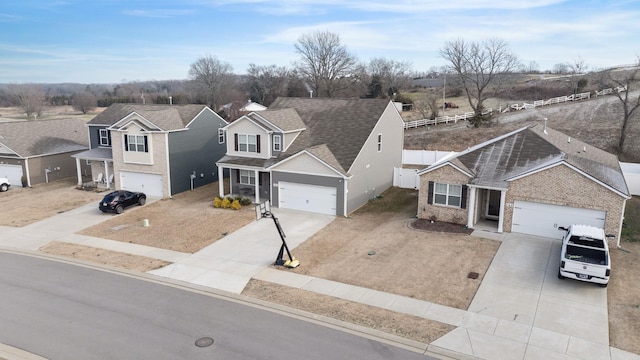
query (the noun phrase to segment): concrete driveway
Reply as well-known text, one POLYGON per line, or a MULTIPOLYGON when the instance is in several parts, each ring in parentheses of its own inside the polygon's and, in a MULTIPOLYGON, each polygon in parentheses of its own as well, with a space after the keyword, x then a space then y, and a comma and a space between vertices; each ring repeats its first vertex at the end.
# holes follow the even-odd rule
MULTIPOLYGON (((272 218, 264 218, 259 221, 251 223, 217 241, 201 250, 183 259, 165 267, 148 272, 152 274, 240 294, 251 278, 275 262, 282 242, 272 218)), ((336 218, 333 216, 282 209, 273 209, 285 233, 288 247, 292 250, 336 218)))
POLYGON ((610 359, 607 302, 607 290, 592 284, 569 280, 557 279, 561 240, 544 238, 512 233, 501 235, 502 243, 467 312, 477 314, 474 326, 461 326, 432 344, 481 358, 504 359, 564 359, 569 358, 592 359, 610 359))

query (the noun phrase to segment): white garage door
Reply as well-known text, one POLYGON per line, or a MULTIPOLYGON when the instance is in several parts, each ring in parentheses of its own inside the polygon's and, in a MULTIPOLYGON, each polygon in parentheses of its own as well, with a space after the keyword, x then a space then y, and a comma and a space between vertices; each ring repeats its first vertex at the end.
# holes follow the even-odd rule
POLYGON ((131 172, 120 172, 121 188, 124 190, 140 192, 144 192, 148 196, 152 196, 163 197, 163 191, 162 176, 160 175, 131 172))
POLYGON ((581 224, 595 226, 604 229, 606 212, 605 211, 581 208, 570 207, 523 201, 515 201, 514 204, 512 229, 510 231, 521 233, 553 238, 559 238, 564 234, 556 228, 560 226, 566 227, 572 224, 581 224))
POLYGON ((302 184, 285 182, 279 182, 279 207, 284 208, 331 215, 336 215, 336 198, 337 191, 335 187, 328 187, 302 184))
POLYGON ((21 178, 23 174, 21 165, 0 164, 0 177, 7 177, 12 187, 20 187, 22 186, 21 182, 21 178))

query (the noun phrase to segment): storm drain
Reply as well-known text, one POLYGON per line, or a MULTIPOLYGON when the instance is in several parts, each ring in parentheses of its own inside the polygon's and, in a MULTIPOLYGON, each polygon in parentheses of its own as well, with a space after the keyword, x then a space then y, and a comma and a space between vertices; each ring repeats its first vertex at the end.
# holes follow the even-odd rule
POLYGON ((214 339, 210 337, 203 337, 196 340, 195 345, 198 347, 207 347, 211 346, 214 342, 214 339))

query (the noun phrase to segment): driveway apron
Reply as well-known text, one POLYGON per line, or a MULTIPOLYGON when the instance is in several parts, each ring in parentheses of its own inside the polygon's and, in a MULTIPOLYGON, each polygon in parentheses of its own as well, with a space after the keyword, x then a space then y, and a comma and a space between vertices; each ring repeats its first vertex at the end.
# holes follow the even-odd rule
MULTIPOLYGON (((275 262, 282 242, 272 218, 265 218, 247 225, 217 241, 211 245, 175 263, 148 273, 178 280, 184 281, 235 293, 241 293, 248 282, 252 277, 275 262)), ((292 250, 335 219, 333 216, 280 209, 274 209, 273 212, 278 219, 285 234, 288 247, 292 250)), ((284 257, 288 258, 285 251, 284 257)))

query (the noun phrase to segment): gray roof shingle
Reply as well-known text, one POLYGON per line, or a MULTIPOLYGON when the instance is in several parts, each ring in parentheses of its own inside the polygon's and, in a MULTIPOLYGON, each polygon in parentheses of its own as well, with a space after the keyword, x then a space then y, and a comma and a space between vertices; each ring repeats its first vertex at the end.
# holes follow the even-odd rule
POLYGON ((177 130, 185 128, 207 105, 196 105, 192 104, 186 105, 141 104, 131 104, 115 103, 110 106, 91 120, 89 125, 104 125, 111 126, 134 112, 138 114, 154 124, 160 129, 166 131, 177 130))
MULTIPOLYGON (((538 124, 533 126, 528 126, 491 140, 473 147, 448 161, 473 175, 470 184, 489 187, 507 188, 509 180, 535 171, 544 167, 563 162, 567 163, 621 193, 629 197, 629 192, 616 156, 549 128, 538 124)), ((440 165, 436 164, 424 170, 425 172, 440 165)))
POLYGON ((308 149, 322 145, 326 145, 326 150, 316 151, 320 155, 327 151, 331 156, 322 159, 329 163, 337 162, 343 170, 349 171, 358 154, 389 104, 389 100, 377 99, 344 99, 322 98, 293 98, 279 97, 271 105, 268 110, 281 109, 294 109, 305 124, 306 128, 287 151, 281 154, 281 160, 302 150, 308 149))
POLYGON ((24 158, 41 155, 56 154, 84 150, 89 148, 86 126, 86 121, 78 119, 57 119, 53 120, 19 121, 0 123, 0 143, 17 153, 18 157, 24 158))

